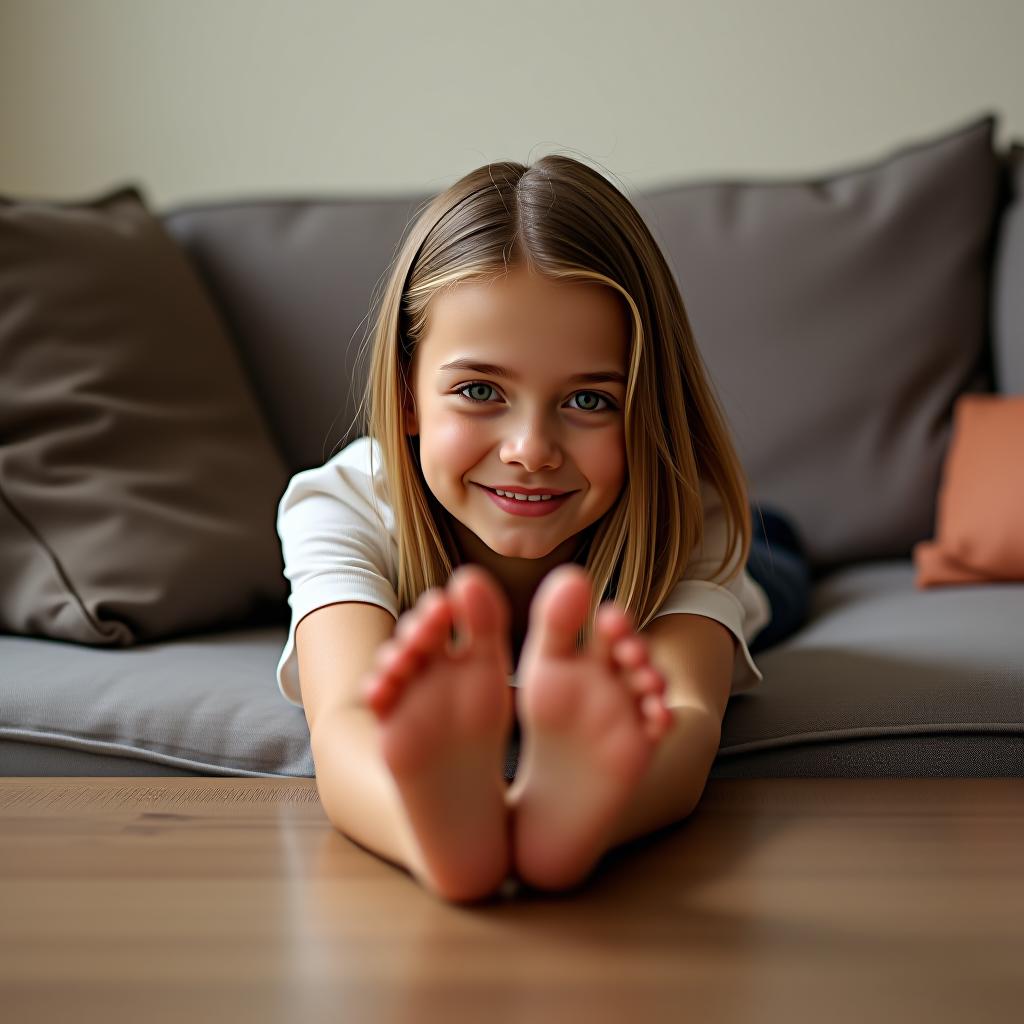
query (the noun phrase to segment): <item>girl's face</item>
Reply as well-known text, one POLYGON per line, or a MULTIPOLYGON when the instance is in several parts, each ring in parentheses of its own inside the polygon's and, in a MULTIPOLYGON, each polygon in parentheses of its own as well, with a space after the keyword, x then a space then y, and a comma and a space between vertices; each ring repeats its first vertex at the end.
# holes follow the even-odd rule
POLYGON ((626 363, 630 333, 629 315, 616 292, 599 284, 555 282, 518 268, 489 283, 464 283, 431 301, 426 332, 412 355, 411 380, 415 408, 407 411, 406 432, 419 435, 420 462, 427 485, 452 518, 451 524, 465 551, 509 582, 525 582, 539 567, 504 560, 544 560, 543 571, 571 558, 577 534, 601 518, 617 500, 625 480, 624 414, 626 363), (502 507, 486 489, 517 487, 573 492, 543 516, 516 515, 502 507), (608 374, 607 379, 585 381, 580 374, 608 374), (450 367, 455 360, 492 368, 450 367))

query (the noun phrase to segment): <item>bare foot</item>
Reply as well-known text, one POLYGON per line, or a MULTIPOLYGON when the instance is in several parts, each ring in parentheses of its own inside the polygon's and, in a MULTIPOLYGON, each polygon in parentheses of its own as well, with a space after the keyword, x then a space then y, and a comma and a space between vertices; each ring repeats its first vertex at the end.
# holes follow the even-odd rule
POLYGON ((378 650, 375 674, 364 684, 364 698, 381 723, 381 750, 403 800, 416 847, 409 869, 424 885, 447 900, 478 900, 500 887, 510 868, 510 837, 503 758, 513 712, 513 694, 506 679, 509 669, 507 600, 492 577, 478 565, 457 567, 445 589, 431 588, 399 620, 393 637, 378 650), (454 620, 457 646, 449 632, 454 620))
POLYGON ((631 618, 617 603, 605 602, 598 611, 594 635, 586 649, 577 652, 576 635, 585 622, 591 593, 590 576, 579 565, 558 566, 544 579, 531 604, 529 630, 519 663, 518 709, 523 738, 520 767, 507 797, 513 810, 513 853, 516 872, 523 882, 540 889, 564 889, 584 878, 606 849, 611 832, 648 765, 657 744, 671 724, 671 714, 664 705, 665 678, 649 661, 646 644, 635 632, 631 618))

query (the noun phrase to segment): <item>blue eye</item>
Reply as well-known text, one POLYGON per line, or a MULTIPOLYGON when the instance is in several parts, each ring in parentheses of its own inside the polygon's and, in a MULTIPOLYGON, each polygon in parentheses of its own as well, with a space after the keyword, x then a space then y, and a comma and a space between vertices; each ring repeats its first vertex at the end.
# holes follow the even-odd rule
MULTIPOLYGON (((613 411, 618 407, 609 399, 601 393, 594 391, 582 390, 574 393, 573 398, 579 395, 592 396, 605 403, 606 408, 582 408, 577 411, 592 412, 613 411)), ((470 382, 455 393, 467 401, 476 404, 488 404, 487 399, 473 398, 463 393, 473 387, 497 392, 493 386, 484 382, 470 382)))

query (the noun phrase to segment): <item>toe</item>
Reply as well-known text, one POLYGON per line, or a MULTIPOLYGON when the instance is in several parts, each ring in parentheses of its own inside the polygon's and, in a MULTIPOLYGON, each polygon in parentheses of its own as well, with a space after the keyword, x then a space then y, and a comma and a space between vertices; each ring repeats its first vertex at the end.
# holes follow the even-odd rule
POLYGON ((376 653, 372 674, 375 678, 380 689, 397 693, 422 664, 424 656, 418 649, 393 637, 381 644, 376 653))
POLYGON ((611 667, 619 667, 617 660, 613 656, 613 649, 629 627, 623 621, 624 617, 620 609, 613 602, 605 602, 597 610, 595 629, 591 638, 590 649, 600 662, 611 667))
POLYGON ((610 601, 600 605, 597 614, 594 634, 591 641, 591 650, 601 663, 612 669, 628 673, 628 667, 622 663, 617 653, 618 647, 634 634, 630 617, 617 603, 610 601))
POLYGON ((531 657, 569 658, 576 654, 578 633, 585 626, 591 598, 591 580, 585 569, 575 564, 564 564, 551 571, 543 580, 532 600, 529 616, 529 630, 524 652, 528 649, 531 657))
POLYGON ((387 640, 377 650, 373 667, 363 683, 362 694, 363 701, 379 714, 385 714, 393 705, 398 695, 402 690, 408 674, 408 649, 404 648, 393 640, 387 640))
POLYGON ((663 675, 652 666, 644 665, 629 672, 631 689, 639 696, 655 695, 660 696, 666 692, 666 684, 663 675))
POLYGON ((382 674, 394 674, 395 671, 407 648, 394 639, 384 641, 378 648, 375 657, 375 669, 382 674))
POLYGON ((629 614, 613 601, 605 601, 597 610, 597 619, 593 642, 595 650, 601 654, 609 665, 620 666, 620 660, 616 655, 616 650, 633 636, 633 624, 629 614))
POLYGON ((636 669, 647 663, 648 657, 647 646, 641 639, 634 634, 629 634, 615 641, 612 651, 613 656, 619 665, 625 668, 636 669))
POLYGON ((458 641, 457 650, 473 649, 497 652, 503 659, 503 663, 511 663, 507 652, 510 615, 507 598, 492 575, 479 565, 467 564, 458 567, 453 574, 449 586, 453 617, 458 641))
POLYGON ((398 619, 392 641, 401 645, 408 645, 420 631, 424 613, 436 604, 437 588, 431 588, 421 593, 415 604, 403 613, 398 619))
POLYGON ((645 731, 651 740, 657 741, 668 731, 673 722, 672 712, 668 708, 661 697, 651 695, 644 698, 642 704, 642 713, 645 731))
POLYGON ((438 588, 431 588, 422 594, 413 609, 404 615, 397 626, 394 639, 401 646, 422 657, 440 651, 449 640, 452 618, 452 610, 446 592, 438 588))

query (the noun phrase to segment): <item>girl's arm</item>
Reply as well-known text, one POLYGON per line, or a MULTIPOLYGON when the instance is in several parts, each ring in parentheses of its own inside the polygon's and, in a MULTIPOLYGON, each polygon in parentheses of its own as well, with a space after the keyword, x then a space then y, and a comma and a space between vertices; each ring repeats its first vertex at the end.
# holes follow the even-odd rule
POLYGON ((412 841, 406 813, 379 749, 379 723, 374 713, 362 702, 361 683, 374 665, 378 648, 395 633, 396 619, 382 607, 362 602, 344 602, 324 606, 306 615, 296 626, 295 640, 303 705, 309 727, 319 797, 326 816, 336 829, 388 860, 412 871, 412 841))

